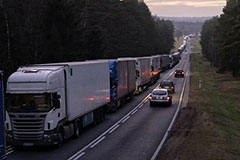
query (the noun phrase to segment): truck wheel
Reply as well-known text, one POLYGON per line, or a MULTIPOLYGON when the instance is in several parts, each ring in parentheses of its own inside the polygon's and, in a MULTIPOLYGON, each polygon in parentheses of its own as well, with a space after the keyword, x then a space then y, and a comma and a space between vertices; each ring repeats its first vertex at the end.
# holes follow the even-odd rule
POLYGON ((57 147, 61 147, 63 143, 63 134, 61 130, 59 130, 57 134, 57 140, 58 144, 57 142, 57 147))
POLYGON ((74 138, 78 138, 80 135, 80 127, 81 129, 80 125, 80 121, 79 120, 75 120, 74 125, 74 138))

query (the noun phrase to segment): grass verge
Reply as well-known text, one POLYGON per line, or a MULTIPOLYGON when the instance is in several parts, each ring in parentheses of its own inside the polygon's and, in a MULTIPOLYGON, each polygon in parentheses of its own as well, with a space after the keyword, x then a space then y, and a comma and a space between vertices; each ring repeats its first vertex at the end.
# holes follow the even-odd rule
POLYGON ((201 53, 201 48, 198 40, 192 40, 191 43, 192 47, 191 62, 190 87, 188 107, 182 109, 173 130, 159 155, 158 159, 175 159, 186 160, 190 159, 199 160, 210 159, 208 160, 223 159, 229 160, 234 159, 240 159, 240 84, 240 80, 232 77, 231 73, 219 74, 216 73, 216 68, 212 67, 209 62, 201 53))

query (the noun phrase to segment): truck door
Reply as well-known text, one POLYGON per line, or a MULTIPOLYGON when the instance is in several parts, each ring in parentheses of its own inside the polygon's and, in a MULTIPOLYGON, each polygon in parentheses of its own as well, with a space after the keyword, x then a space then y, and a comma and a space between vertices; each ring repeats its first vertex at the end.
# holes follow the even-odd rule
POLYGON ((3 86, 2 77, 2 73, 0 70, 0 159, 3 160, 1 159, 6 159, 5 148, 5 136, 4 132, 5 134, 4 127, 4 106, 3 103, 4 105, 3 101, 4 103, 3 98, 4 100, 3 93, 3 86))

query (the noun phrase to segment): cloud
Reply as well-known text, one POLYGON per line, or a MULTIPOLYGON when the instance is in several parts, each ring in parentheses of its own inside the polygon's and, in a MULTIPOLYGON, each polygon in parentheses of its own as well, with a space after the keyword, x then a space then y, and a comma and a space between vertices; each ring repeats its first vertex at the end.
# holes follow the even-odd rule
POLYGON ((163 0, 165 1, 161 0, 145 0, 145 3, 149 6, 183 6, 200 7, 215 7, 224 6, 226 4, 226 0, 193 0, 195 1, 191 0, 163 0))

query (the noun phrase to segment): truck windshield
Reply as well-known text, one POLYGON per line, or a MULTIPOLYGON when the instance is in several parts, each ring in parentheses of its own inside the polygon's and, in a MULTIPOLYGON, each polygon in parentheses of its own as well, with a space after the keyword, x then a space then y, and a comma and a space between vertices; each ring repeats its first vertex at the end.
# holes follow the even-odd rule
POLYGON ((50 104, 51 104, 50 98, 50 94, 12 94, 8 96, 7 105, 7 110, 11 112, 47 112, 51 110, 52 108, 50 104))

